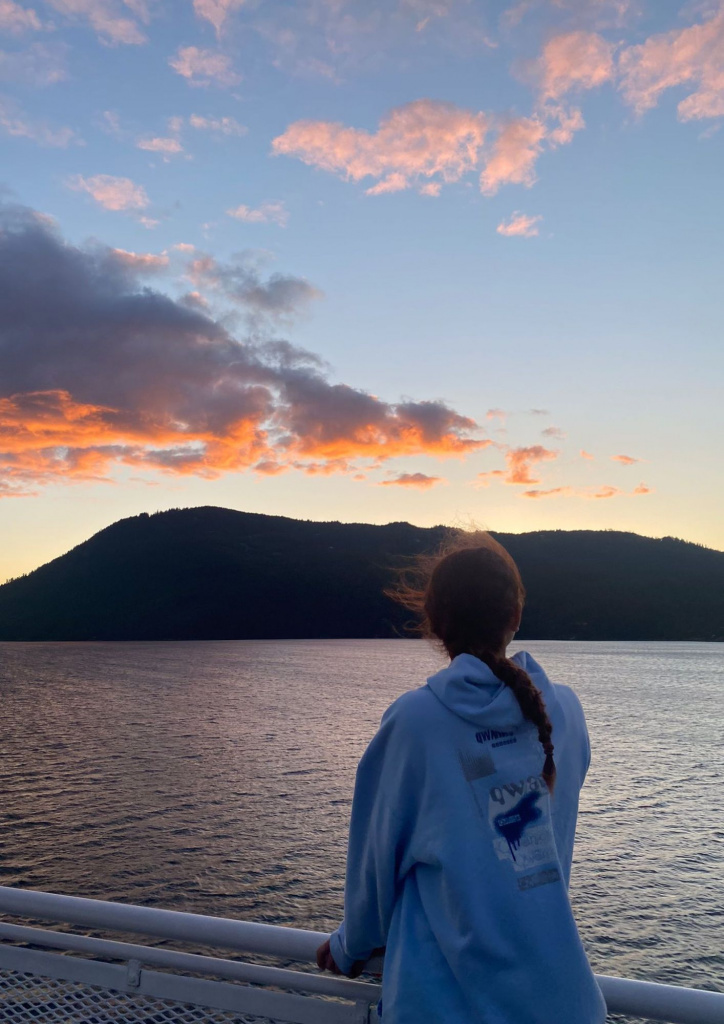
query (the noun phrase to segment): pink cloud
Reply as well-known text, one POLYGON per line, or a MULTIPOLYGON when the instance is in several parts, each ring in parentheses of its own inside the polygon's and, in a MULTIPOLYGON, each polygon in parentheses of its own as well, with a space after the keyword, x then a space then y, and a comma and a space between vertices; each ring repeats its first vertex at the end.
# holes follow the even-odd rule
MULTIPOLYGON (((122 15, 123 6, 113 0, 46 0, 56 11, 70 18, 87 20, 102 40, 110 44, 128 44, 137 45, 148 41, 136 22, 122 15)), ((146 15, 143 7, 126 2, 125 7, 135 8, 135 13, 142 15, 145 19, 146 15)))
POLYGON ((629 47, 622 53, 619 62, 622 91, 625 99, 640 114, 655 106, 664 90, 680 86, 694 87, 692 92, 678 104, 678 114, 681 121, 724 116, 724 4, 718 3, 715 13, 701 23, 651 36, 642 44, 629 47))
POLYGON ((583 449, 581 449, 579 454, 581 458, 588 460, 594 460, 594 455, 590 453, 583 449))
POLYGON ((272 142, 274 154, 294 156, 306 163, 353 181, 359 181, 367 177, 378 178, 378 183, 369 190, 371 194, 400 190, 418 184, 421 179, 437 177, 435 184, 454 182, 476 166, 488 128, 488 119, 485 115, 437 101, 421 99, 393 109, 380 123, 376 132, 346 127, 341 123, 316 121, 297 121, 272 142))
POLYGON ((614 74, 613 45, 597 33, 585 31, 575 31, 555 36, 547 42, 536 65, 536 72, 540 82, 541 93, 544 100, 557 100, 573 89, 592 89, 612 79, 614 74))
POLYGON ((235 9, 241 8, 247 0, 193 0, 194 10, 197 16, 206 20, 212 24, 218 35, 221 31, 228 16, 235 9))
POLYGON ((0 31, 15 35, 19 35, 27 31, 39 31, 43 27, 34 9, 23 7, 11 0, 0 0, 0 31))
POLYGON ((169 59, 169 65, 180 75, 188 80, 190 85, 205 87, 215 84, 222 87, 228 87, 238 84, 242 77, 233 70, 231 57, 219 52, 192 46, 179 48, 175 57, 169 59))
POLYGON ((531 216, 526 215, 518 211, 514 212, 509 221, 502 221, 497 227, 496 232, 506 237, 523 237, 528 238, 538 236, 539 233, 538 224, 543 219, 541 215, 531 216))
POLYGON ((542 436, 554 438, 559 439, 565 439, 567 435, 561 428, 555 426, 551 426, 542 430, 542 436))
POLYGON ((632 494, 637 496, 652 493, 652 490, 653 489, 642 483, 633 490, 632 494))
POLYGON ((504 422, 508 415, 507 410, 495 407, 487 410, 486 415, 486 419, 490 420, 494 419, 498 419, 504 422))
POLYGON ((530 473, 532 466, 539 463, 556 459, 559 453, 554 450, 547 449, 539 444, 525 447, 519 447, 508 451, 505 456, 508 468, 505 482, 509 484, 535 484, 540 481, 531 477, 530 473))
POLYGON ((259 208, 253 208, 246 205, 242 205, 226 211, 228 216, 249 223, 273 223, 285 228, 289 219, 289 215, 282 201, 262 203, 259 208))
POLYGON ((531 186, 535 180, 535 164, 542 151, 546 128, 542 121, 536 117, 527 118, 521 117, 509 121, 502 129, 498 135, 491 154, 480 176, 480 186, 483 193, 489 195, 496 193, 501 185, 511 183, 531 186))
POLYGON ((149 199, 143 186, 136 185, 131 179, 102 174, 86 178, 81 175, 77 175, 68 181, 68 186, 73 190, 86 192, 104 209, 112 211, 131 211, 145 209, 149 204, 149 199))
POLYGON ((414 473, 403 473, 392 479, 381 481, 380 486, 400 486, 421 489, 428 489, 438 484, 446 482, 444 478, 424 474, 420 472, 414 473))
POLYGON ((163 154, 167 156, 183 153, 183 147, 181 143, 177 138, 171 137, 154 137, 139 139, 136 144, 137 148, 147 151, 159 153, 163 154))
POLYGON ((110 249, 110 254, 112 258, 123 266, 131 268, 135 271, 139 272, 148 271, 155 271, 165 269, 169 264, 169 257, 164 253, 158 255, 149 253, 138 253, 118 248, 110 249))
POLYGON ((616 461, 622 464, 627 466, 632 465, 641 461, 642 460, 630 456, 622 454, 611 456, 611 461, 616 461))

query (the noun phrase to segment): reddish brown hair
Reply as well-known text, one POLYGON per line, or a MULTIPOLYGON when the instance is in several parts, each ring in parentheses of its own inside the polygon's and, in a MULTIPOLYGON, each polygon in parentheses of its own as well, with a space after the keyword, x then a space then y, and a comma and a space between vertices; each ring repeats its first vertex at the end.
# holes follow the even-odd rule
POLYGON ((386 592, 417 615, 420 621, 415 629, 424 636, 438 641, 451 659, 462 653, 471 654, 486 663, 497 677, 512 689, 526 719, 536 726, 545 757, 542 775, 550 791, 554 790, 556 771, 553 755, 552 726, 541 694, 527 673, 504 655, 506 640, 515 627, 525 600, 525 591, 518 568, 509 553, 487 533, 478 531, 456 531, 451 533, 437 554, 418 557, 412 565, 401 572, 396 586, 386 592))

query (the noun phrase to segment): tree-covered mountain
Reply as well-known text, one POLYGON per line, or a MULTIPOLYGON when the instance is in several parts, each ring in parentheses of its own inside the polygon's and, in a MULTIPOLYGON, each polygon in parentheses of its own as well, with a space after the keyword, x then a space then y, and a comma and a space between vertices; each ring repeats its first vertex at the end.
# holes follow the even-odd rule
MULTIPOLYGON (((38 570, 0 586, 0 640, 110 640, 389 637, 404 634, 408 614, 383 595, 383 588, 409 556, 438 546, 443 528, 422 529, 403 522, 383 526, 313 522, 207 507, 143 515, 119 521, 38 570)), ((657 540, 615 531, 546 531, 523 534, 495 534, 518 562, 529 596, 519 637, 531 639, 632 640, 641 639, 724 640, 724 553, 671 538, 657 540)))

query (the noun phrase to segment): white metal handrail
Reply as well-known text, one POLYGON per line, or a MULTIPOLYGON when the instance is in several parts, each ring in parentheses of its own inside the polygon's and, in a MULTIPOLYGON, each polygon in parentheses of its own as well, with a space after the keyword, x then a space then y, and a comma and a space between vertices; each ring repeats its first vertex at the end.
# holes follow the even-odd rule
MULTIPOLYGON (((212 1006, 237 1005, 239 992, 260 992, 247 986, 267 986, 352 1001, 356 1015, 337 1013, 334 1004, 309 998, 316 1006, 313 1017, 303 1011, 304 997, 283 996, 269 991, 269 1006, 278 1010, 276 1019, 290 1021, 323 1020, 372 1020, 368 1007, 379 999, 379 986, 367 980, 353 981, 331 976, 237 961, 9 923, 0 921, 0 967, 24 963, 22 956, 10 954, 22 943, 135 964, 153 966, 188 974, 209 974, 238 983, 198 982, 194 979, 146 972, 146 989, 150 994, 168 993, 161 998, 170 998, 169 978, 176 980, 177 998, 206 992, 212 1006)), ((0 913, 15 917, 56 921, 92 929, 140 934, 240 952, 268 955, 304 963, 314 962, 317 946, 327 937, 322 933, 175 911, 136 906, 0 886, 0 913)), ((603 976, 596 976, 610 1012, 676 1024, 724 1024, 724 993, 603 976)), ((69 962, 70 957, 22 950, 41 973, 59 969, 55 961, 69 962)), ((382 970, 380 960, 368 963, 368 971, 382 970)), ((259 994, 251 1003, 259 1008, 267 1005, 259 994)))

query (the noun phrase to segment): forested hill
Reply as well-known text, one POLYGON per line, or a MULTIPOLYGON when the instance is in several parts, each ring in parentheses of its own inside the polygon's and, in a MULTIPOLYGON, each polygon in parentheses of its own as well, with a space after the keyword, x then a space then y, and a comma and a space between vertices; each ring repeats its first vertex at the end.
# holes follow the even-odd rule
MULTIPOLYGON (((408 614, 382 595, 394 569, 415 553, 437 547, 443 528, 422 529, 402 522, 384 526, 311 522, 203 506, 120 520, 49 564, 0 587, 0 640, 109 640, 392 637, 403 633, 408 614)), ((670 538, 657 540, 615 531, 548 531, 523 534, 495 534, 518 561, 529 596, 519 636, 524 639, 634 640, 724 640, 724 553, 670 538)))

